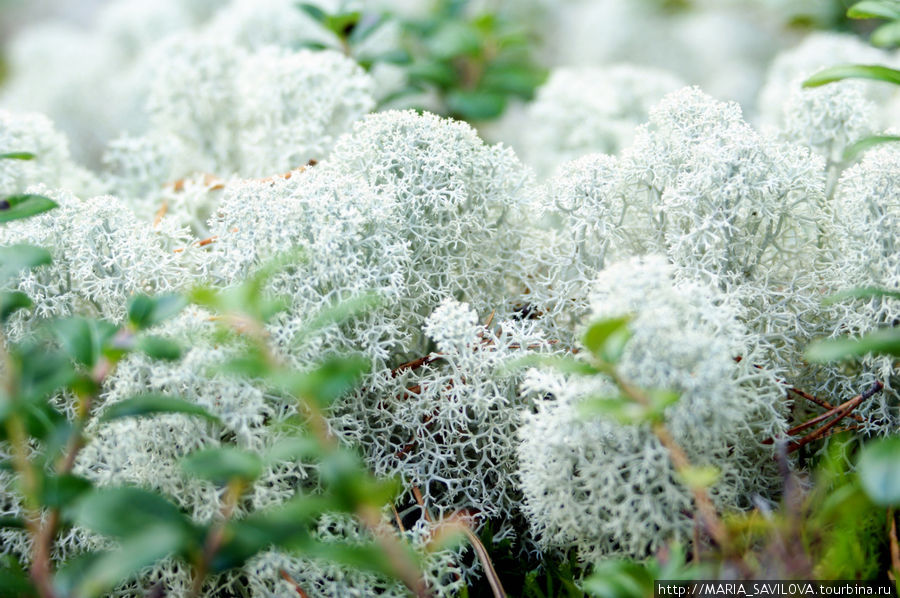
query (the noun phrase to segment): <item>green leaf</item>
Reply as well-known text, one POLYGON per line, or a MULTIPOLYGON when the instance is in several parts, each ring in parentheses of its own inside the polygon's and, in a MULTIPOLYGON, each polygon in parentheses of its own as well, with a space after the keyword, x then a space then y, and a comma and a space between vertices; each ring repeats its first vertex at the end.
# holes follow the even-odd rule
MULTIPOLYGON (((285 543, 287 548, 296 553, 304 554, 311 558, 320 559, 344 565, 353 569, 373 572, 388 577, 396 575, 396 571, 382 547, 374 543, 355 545, 333 542, 323 542, 307 536, 300 541, 285 543)), ((404 552, 409 562, 416 563, 416 555, 407 548, 404 552)), ((406 548, 402 544, 400 548, 406 548)))
POLYGON ((232 447, 219 447, 217 448, 203 449, 189 455, 181 461, 181 465, 185 472, 195 477, 212 481, 218 484, 226 484, 235 480, 246 481, 254 481, 262 472, 263 463, 258 455, 232 447))
POLYGON ((680 400, 681 396, 679 393, 673 391, 658 389, 652 389, 647 392, 653 407, 661 416, 665 410, 674 405, 680 400))
POLYGON ((837 293, 827 298, 823 303, 829 305, 851 298, 862 298, 885 297, 893 299, 900 299, 900 291, 893 290, 876 287, 859 287, 837 293))
POLYGON ((432 84, 444 88, 448 88, 454 86, 458 76, 456 72, 448 63, 436 61, 430 61, 426 62, 415 62, 406 69, 408 78, 414 82, 419 81, 432 84))
POLYGON ((60 343, 62 348, 74 362, 90 368, 96 364, 108 342, 118 330, 114 325, 104 321, 76 317, 56 320, 51 323, 51 328, 60 343))
POLYGON ((322 446, 316 439, 309 437, 289 437, 276 442, 272 447, 267 450, 263 457, 264 461, 266 465, 273 465, 279 463, 296 461, 321 457, 324 451, 322 446))
POLYGON ((852 5, 847 12, 847 17, 855 19, 870 19, 879 18, 893 20, 900 19, 900 4, 894 0, 865 0, 852 5))
POLYGON ((336 508, 350 510, 354 508, 362 494, 363 479, 368 473, 358 455, 348 450, 338 450, 324 456, 320 463, 319 472, 321 478, 327 488, 336 495, 340 502, 336 508))
POLYGON ((325 27, 342 39, 347 39, 354 31, 361 17, 361 12, 351 12, 327 16, 324 22, 325 27))
POLYGON ((359 44, 372 35, 376 31, 384 25, 387 20, 386 15, 374 14, 370 13, 361 16, 358 20, 349 37, 349 42, 354 45, 359 44))
POLYGON ((408 51, 402 48, 394 48, 375 53, 366 52, 356 57, 360 65, 367 69, 371 68, 374 64, 383 63, 398 65, 410 65, 412 61, 412 56, 408 51))
POLYGON ((41 493, 41 504, 46 507, 60 509, 72 506, 79 497, 92 488, 92 483, 87 479, 71 474, 48 475, 44 477, 41 493))
POLYGON ((19 598, 35 598, 38 596, 37 592, 34 588, 27 572, 23 570, 19 563, 7 555, 3 560, 5 561, 0 566, 0 595, 19 598))
POLYGON ((4 284, 15 277, 23 270, 33 268, 50 263, 51 259, 50 253, 43 248, 22 244, 8 246, 0 247, 0 284, 4 284))
POLYGON ((324 23, 328 15, 316 5, 308 3, 300 3, 297 7, 308 15, 314 20, 320 23, 324 23))
POLYGON ((638 403, 626 397, 602 397, 585 399, 577 405, 578 414, 587 419, 598 417, 610 418, 624 425, 638 425, 648 422, 653 419, 653 410, 638 403))
POLYGON ((527 65, 494 65, 487 68, 480 84, 482 88, 498 92, 516 95, 525 99, 530 99, 533 95, 535 90, 546 79, 546 74, 540 69, 527 65))
POLYGON ((877 28, 870 37, 870 42, 874 45, 880 47, 892 47, 897 45, 900 40, 900 21, 896 21, 882 25, 877 28))
POLYGON ((900 329, 894 328, 888 328, 875 331, 858 339, 853 339, 848 337, 818 341, 813 343, 806 349, 805 356, 807 361, 821 363, 844 360, 863 356, 868 354, 900 356, 900 329))
POLYGON ((26 523, 24 519, 17 517, 6 516, 2 516, 0 519, 0 528, 11 529, 26 529, 26 523))
POLYGON ((584 590, 591 596, 599 598, 643 598, 653 594, 653 577, 650 571, 639 563, 627 561, 602 561, 595 566, 592 574, 584 581, 584 590))
POLYGON ((309 319, 298 333, 298 341, 302 341, 326 327, 352 319, 368 312, 382 304, 381 298, 375 293, 366 293, 322 308, 309 319))
POLYGON ((0 153, 0 160, 5 159, 19 160, 26 161, 32 160, 36 157, 34 153, 28 152, 11 152, 7 153, 0 153))
POLYGON ((26 218, 37 215, 58 207, 58 204, 46 197, 38 195, 27 194, 6 197, 5 199, 0 200, 0 223, 26 218))
POLYGON ((75 592, 77 598, 92 598, 105 594, 133 576, 142 569, 182 550, 184 543, 184 536, 179 529, 164 525, 147 529, 122 541, 116 550, 99 555, 85 571, 75 592))
POLYGON ((275 315, 288 307, 290 303, 286 298, 272 297, 265 289, 271 277, 283 269, 292 267, 304 255, 298 250, 284 252, 262 266, 240 285, 221 291, 215 289, 202 287, 194 289, 191 293, 190 299, 195 303, 232 316, 237 316, 257 322, 266 322, 275 315))
POLYGON ((0 292, 0 322, 5 322, 12 314, 21 309, 26 309, 32 307, 33 303, 28 296, 21 292, 17 291, 11 292, 0 292))
POLYGON ((165 414, 181 414, 198 416, 218 423, 220 419, 202 407, 196 404, 180 398, 157 394, 147 394, 120 401, 105 408, 99 421, 110 421, 127 417, 141 417, 165 414))
POLYGON ((803 83, 803 87, 815 87, 846 79, 855 78, 869 79, 896 84, 900 84, 900 71, 887 67, 876 65, 840 65, 822 70, 809 78, 803 83))
POLYGON ((143 295, 137 295, 131 300, 128 311, 128 320, 136 329, 141 330, 152 327, 178 314, 187 304, 187 299, 181 295, 169 294, 154 297, 143 295))
POLYGON ((157 336, 150 335, 139 337, 134 347, 154 359, 173 361, 180 359, 182 355, 182 351, 180 345, 172 340, 157 336))
MULTIPOLYGON (((59 446, 61 439, 66 439, 71 432, 71 425, 64 416, 46 401, 47 397, 43 396, 36 400, 32 397, 26 397, 21 392, 19 396, 27 400, 14 402, 8 401, 2 402, 2 414, 0 414, 0 422, 4 422, 13 414, 18 414, 24 421, 27 433, 30 437, 47 442, 46 453, 54 453, 59 446)), ((7 427, 0 427, 0 440, 7 440, 7 427)))
POLYGON ((888 135, 877 135, 864 138, 854 143, 845 150, 843 158, 846 162, 852 160, 869 149, 882 144, 900 141, 900 136, 888 135))
POLYGON ((304 399, 313 401, 320 406, 324 407, 329 405, 355 388, 368 368, 369 363, 361 357, 334 357, 327 360, 309 372, 284 372, 280 374, 275 374, 271 380, 274 385, 304 399))
POLYGON ((863 448, 858 464, 858 472, 864 491, 877 504, 883 506, 900 506, 900 437, 895 436, 871 442, 863 448))
POLYGON ((631 316, 620 317, 601 320, 592 324, 585 333, 582 339, 584 346, 596 357, 607 363, 614 364, 620 360, 631 334, 628 325, 631 320, 631 316))
POLYGON ((501 367, 501 371, 506 372, 514 372, 522 369, 534 367, 541 368, 549 368, 554 369, 562 373, 586 376, 596 375, 600 373, 595 367, 585 361, 575 357, 563 356, 528 355, 513 360, 501 367))
POLYGON ((126 538, 145 531, 162 526, 180 530, 187 535, 193 531, 192 525, 183 513, 173 504, 166 499, 150 491, 134 487, 108 487, 93 490, 78 502, 75 512, 75 521, 80 525, 102 534, 118 538, 126 538))
POLYGON ((467 120, 488 120, 498 117, 506 107, 506 97, 502 94, 485 90, 453 90, 447 94, 446 100, 448 108, 452 113, 460 116, 467 120))
POLYGON ((311 528, 318 517, 323 513, 334 510, 330 498, 322 495, 300 495, 277 507, 266 511, 253 513, 242 519, 230 521, 227 526, 223 544, 212 560, 212 571, 216 573, 240 566, 256 554, 272 547, 285 547, 301 544, 311 539, 311 528))
MULTIPOLYGON (((278 366, 272 364, 270 359, 258 347, 248 347, 243 354, 227 361, 215 370, 223 373, 247 378, 258 379, 269 377, 278 366)), ((300 375, 292 371, 290 372, 295 375, 300 375)))
POLYGON ((450 20, 443 23, 432 35, 427 37, 426 44, 432 56, 438 59, 447 60, 460 56, 477 56, 482 50, 482 40, 477 30, 466 22, 450 20))
POLYGON ((30 344, 14 348, 11 353, 18 373, 18 394, 27 402, 37 401, 45 399, 59 388, 67 385, 75 378, 75 373, 67 356, 58 351, 49 350, 42 346, 30 344))
POLYGON ((719 469, 713 466, 693 466, 679 471, 678 473, 684 483, 690 488, 708 488, 714 485, 721 477, 721 473, 719 469))

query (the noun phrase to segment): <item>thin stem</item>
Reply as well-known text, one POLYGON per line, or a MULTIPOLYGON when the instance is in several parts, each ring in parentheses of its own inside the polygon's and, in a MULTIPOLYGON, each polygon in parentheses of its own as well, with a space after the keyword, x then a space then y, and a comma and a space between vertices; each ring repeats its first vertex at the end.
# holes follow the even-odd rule
POLYGON ((238 502, 246 487, 242 481, 236 480, 228 483, 220 512, 221 518, 210 530, 206 538, 200 559, 195 568, 190 596, 195 597, 199 596, 208 573, 211 562, 221 547, 224 539, 225 529, 232 517, 238 502))
POLYGON ((430 597, 424 578, 412 561, 408 558, 401 543, 390 529, 386 529, 381 520, 380 510, 371 505, 363 504, 358 507, 356 512, 357 516, 373 535, 376 541, 382 549, 395 572, 407 587, 414 593, 417 598, 426 598, 430 597))
MULTIPOLYGON (((719 546, 725 547, 728 539, 726 528, 717 513, 714 504, 703 486, 689 484, 689 488, 693 496, 696 507, 706 529, 719 546)), ((664 423, 658 422, 653 424, 651 428, 654 434, 668 453, 671 461, 677 473, 683 477, 693 468, 686 453, 676 441, 664 423)), ((625 395, 645 407, 652 407, 652 401, 645 391, 633 385, 622 377, 613 366, 609 365, 603 368, 613 379, 625 395)))
POLYGON ((890 544, 890 549, 892 573, 893 579, 900 590, 900 543, 898 543, 898 537, 895 508, 888 508, 888 515, 889 534, 890 544))

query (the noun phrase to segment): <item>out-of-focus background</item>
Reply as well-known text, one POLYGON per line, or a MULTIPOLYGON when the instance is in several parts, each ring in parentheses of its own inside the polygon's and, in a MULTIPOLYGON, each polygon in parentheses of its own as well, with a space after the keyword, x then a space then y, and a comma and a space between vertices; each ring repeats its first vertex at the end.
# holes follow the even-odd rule
POLYGON ((507 142, 540 171, 549 171, 559 162, 592 151, 616 153, 660 96, 682 85, 697 85, 716 97, 740 102, 746 117, 761 127, 778 124, 779 112, 798 77, 833 62, 890 61, 894 55, 871 48, 864 38, 869 24, 843 18, 850 0, 397 0, 293 2, 289 0, 0 0, 0 108, 45 113, 69 137, 74 158, 97 169, 111 142, 123 135, 141 135, 147 130, 147 99, 160 72, 166 70, 166 43, 201 32, 255 49, 264 46, 334 48, 356 59, 374 77, 377 109, 414 106, 473 122, 487 140, 507 142))

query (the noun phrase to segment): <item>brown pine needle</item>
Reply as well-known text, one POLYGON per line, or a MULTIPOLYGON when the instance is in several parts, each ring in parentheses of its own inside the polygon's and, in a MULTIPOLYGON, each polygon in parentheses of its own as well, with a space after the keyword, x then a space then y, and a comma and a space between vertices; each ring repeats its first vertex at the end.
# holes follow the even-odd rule
POLYGON ((393 503, 391 506, 397 525, 401 532, 407 532, 402 522, 402 518, 401 518, 399 513, 393 503))
MULTIPOLYGON (((197 247, 203 247, 212 243, 216 241, 219 237, 214 235, 214 236, 195 242, 193 245, 197 247)), ((179 253, 183 252, 186 248, 178 248, 172 251, 175 253, 179 253)))
POLYGON ((168 202, 164 200, 161 206, 154 216, 153 227, 156 228, 166 214, 168 210, 168 202))
POLYGON ((309 596, 289 574, 283 568, 280 571, 281 578, 291 584, 297 593, 301 598, 309 598, 309 596))
POLYGON ((879 381, 873 384, 869 389, 846 402, 842 404, 834 415, 835 419, 800 439, 789 443, 787 449, 788 452, 795 452, 807 444, 830 435, 829 431, 835 426, 864 401, 883 389, 884 385, 879 381))
MULTIPOLYGON (((807 400, 828 410, 832 410, 836 408, 828 402, 795 387, 788 388, 788 392, 795 394, 807 400)), ((859 423, 864 423, 864 419, 859 415, 854 413, 849 416, 859 423)))
POLYGON ((423 512, 423 515, 428 523, 433 523, 433 520, 425 504, 423 496, 417 485, 414 485, 412 488, 413 495, 417 503, 421 508, 423 512))

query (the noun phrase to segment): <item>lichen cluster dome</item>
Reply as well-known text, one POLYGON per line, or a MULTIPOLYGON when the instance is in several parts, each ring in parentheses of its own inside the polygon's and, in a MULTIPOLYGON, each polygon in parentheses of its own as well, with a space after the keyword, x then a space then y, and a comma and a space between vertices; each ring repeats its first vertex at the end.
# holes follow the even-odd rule
MULTIPOLYGON (((666 426, 694 466, 714 466, 720 474, 710 493, 719 508, 746 506, 754 493, 767 493, 777 485, 772 446, 762 441, 780 436, 786 428, 784 394, 775 376, 733 357, 746 351, 745 334, 726 295, 712 286, 675 281, 676 269, 659 256, 631 259, 610 266, 597 277, 591 316, 597 319, 634 315, 628 327, 633 332, 618 367, 623 377, 642 388, 679 392, 681 400, 666 409, 666 426)), ((524 508, 537 541, 546 548, 576 548, 580 558, 589 562, 612 556, 646 557, 667 541, 690 538, 694 521, 683 513, 691 511, 691 493, 675 473, 668 452, 645 424, 629 425, 587 414, 578 407, 583 400, 617 396, 617 388, 603 376, 568 375, 548 370, 531 370, 522 388, 537 404, 534 412, 525 412, 519 451, 521 485, 525 496, 524 508)))

